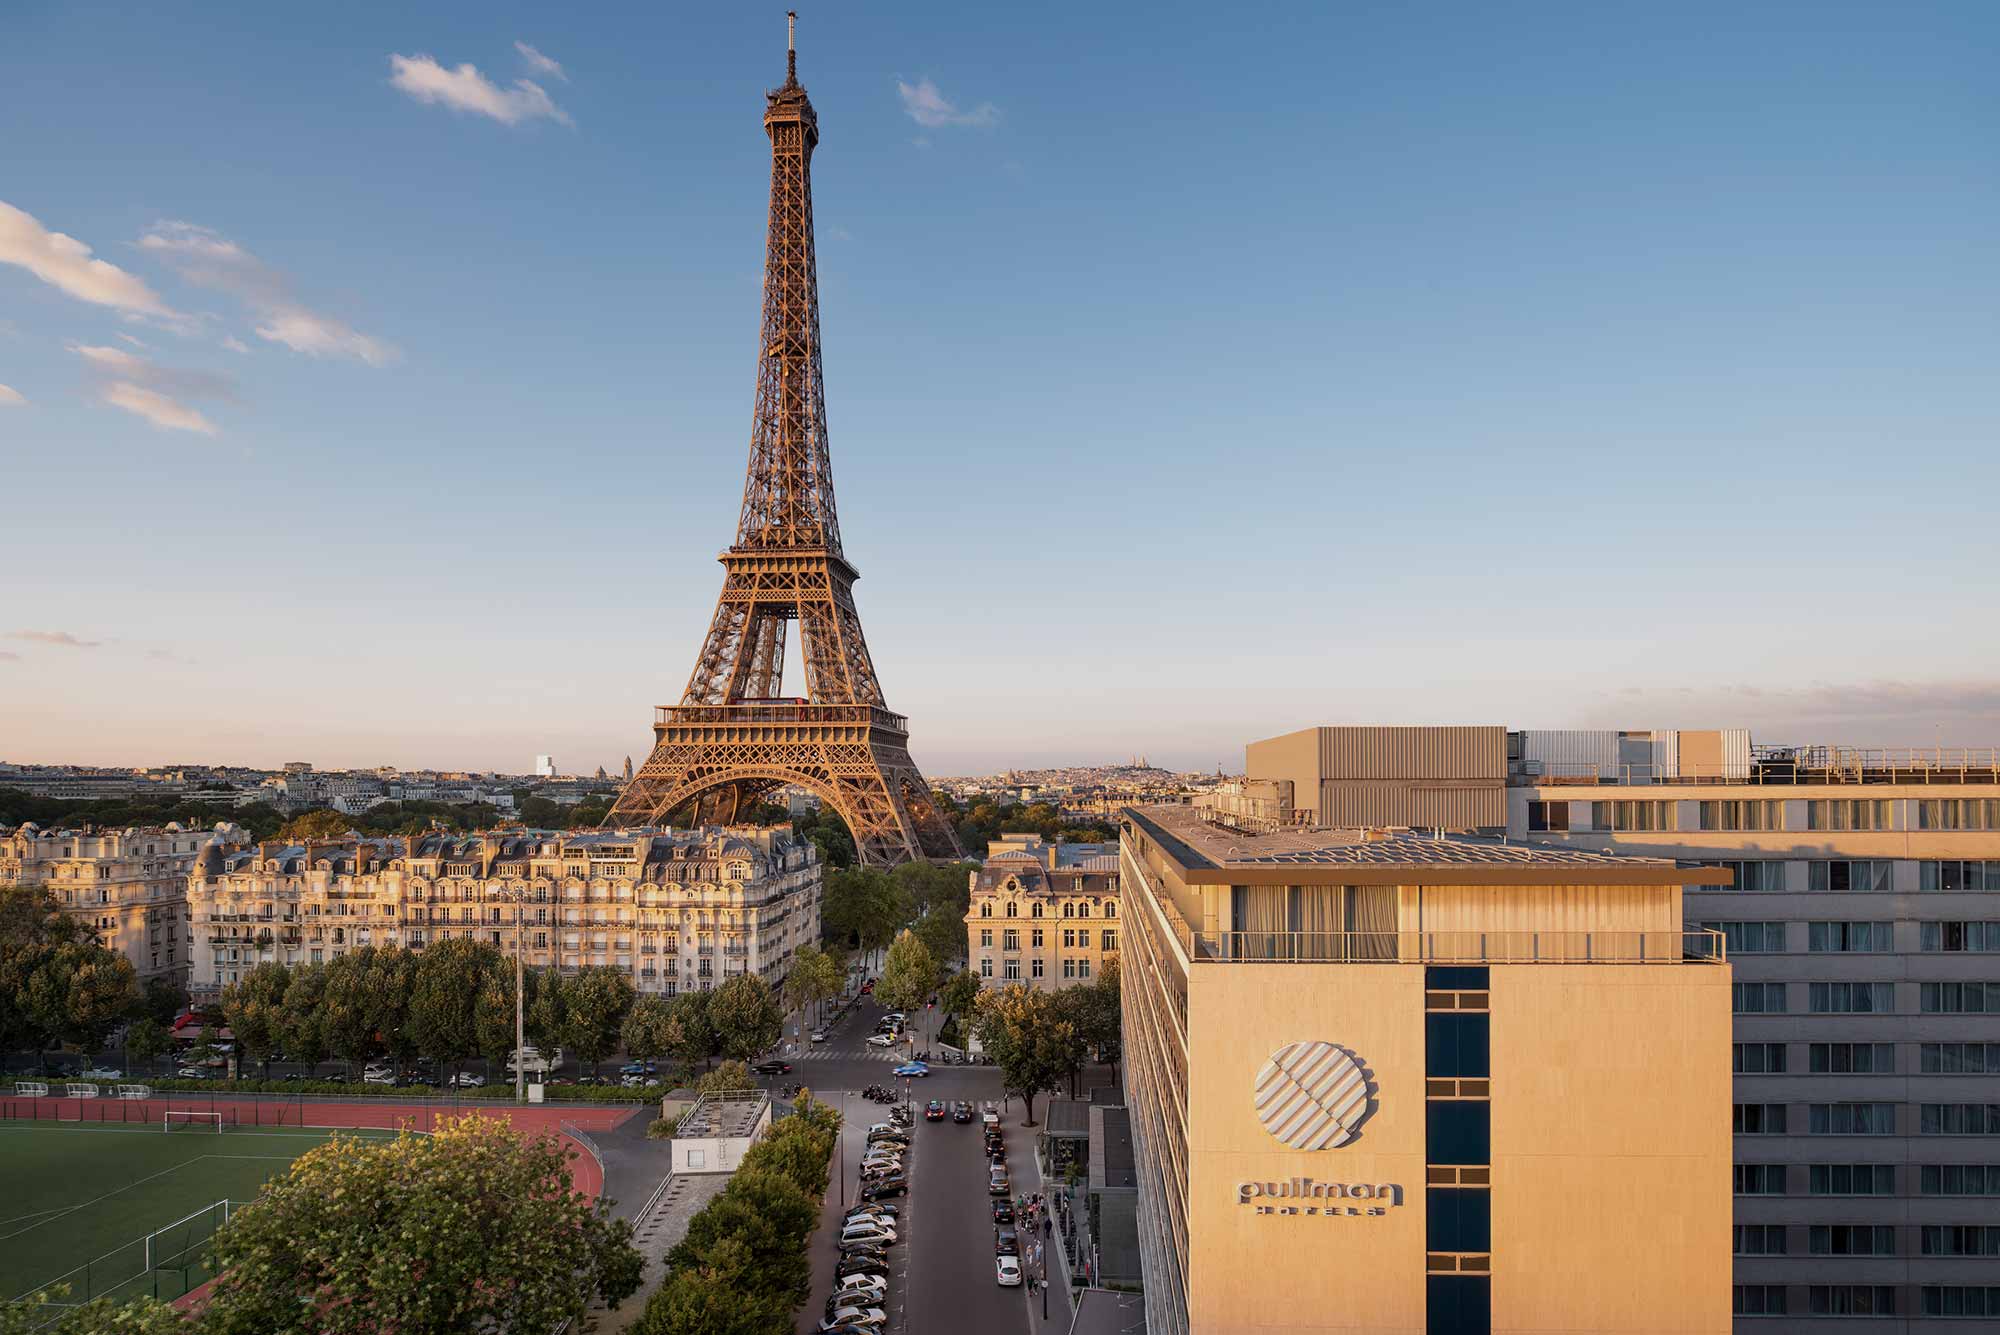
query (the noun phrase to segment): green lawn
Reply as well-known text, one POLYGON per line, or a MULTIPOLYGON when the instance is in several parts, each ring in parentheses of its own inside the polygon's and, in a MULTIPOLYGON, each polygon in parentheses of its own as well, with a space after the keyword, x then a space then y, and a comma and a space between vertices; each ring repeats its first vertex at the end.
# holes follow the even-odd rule
MULTIPOLYGON (((67 1275, 73 1302, 105 1295, 179 1297, 180 1273, 148 1273, 143 1238, 223 1199, 240 1203, 254 1200, 267 1180, 285 1171, 292 1160, 329 1139, 333 1132, 273 1129, 216 1131, 192 1127, 168 1133, 159 1127, 0 1123, 0 1300, 4 1303, 67 1275)), ((194 1254, 217 1220, 210 1214, 177 1231, 172 1241, 155 1241, 157 1260, 185 1246, 194 1254)), ((190 1270, 189 1283, 200 1283, 203 1276, 190 1270)), ((385 1136, 387 1132, 349 1132, 385 1136)))

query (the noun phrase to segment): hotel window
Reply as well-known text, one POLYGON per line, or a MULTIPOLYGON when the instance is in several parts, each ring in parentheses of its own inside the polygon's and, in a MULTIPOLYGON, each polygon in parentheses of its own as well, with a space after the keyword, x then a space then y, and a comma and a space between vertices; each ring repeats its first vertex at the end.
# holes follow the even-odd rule
POLYGON ((1018 929, 1004 929, 1002 939, 1002 948, 1006 951, 1018 951, 1020 948, 1019 933, 1018 929))
POLYGON ((1782 1255, 1787 1253, 1786 1233, 1784 1225, 1768 1224, 1740 1224, 1733 1227, 1733 1254, 1749 1256, 1782 1255))
POLYGON ((1769 1135, 1784 1134, 1786 1129, 1786 1104, 1735 1104, 1733 1108, 1733 1133, 1743 1135, 1769 1135))
POLYGON ((1782 1043, 1734 1043, 1732 1047, 1732 1071, 1737 1074, 1753 1074, 1784 1073, 1786 1069, 1786 1046, 1782 1043))
POLYGON ((1709 831, 1773 831, 1782 829, 1782 800, 1706 800, 1699 803, 1700 830, 1709 831))
POLYGON ((1117 941, 1115 929, 1104 929, 1101 933, 1101 948, 1108 952, 1117 950, 1117 941))
POLYGON ((982 978, 993 978, 993 960, 989 957, 983 957, 980 961, 980 974, 982 978))
POLYGON ((1732 1287, 1733 1314, 1740 1316, 1774 1316, 1787 1314, 1786 1287, 1781 1284, 1739 1284, 1732 1287))
POLYGON ((1921 1230, 1921 1254, 1928 1256, 2000 1256, 2000 1227, 1973 1225, 1925 1225, 1921 1230))
POLYGON ((1089 979, 1092 975, 1091 961, 1087 958, 1078 959, 1078 979, 1089 979))
POLYGON ((1087 929, 1080 929, 1078 932, 1078 947, 1082 949, 1089 949, 1091 946, 1091 932, 1087 929))
POLYGON ((1042 959, 1038 957, 1031 960, 1031 977, 1038 980, 1044 976, 1044 963, 1042 959))
POLYGON ((1925 799, 1918 802, 1918 828, 1925 830, 2000 830, 2000 799, 1925 799))
POLYGON ((1891 862, 1884 860, 1836 860, 1832 861, 1813 861, 1808 864, 1808 890, 1812 892, 1843 893, 1888 893, 1891 888, 1891 862))
POLYGON ((1895 1135, 1895 1105, 1891 1103, 1818 1103, 1809 1105, 1808 1135, 1895 1135))
POLYGON ((1894 1045, 1890 1043, 1821 1042, 1809 1044, 1809 1072, 1816 1074, 1894 1074, 1894 1045))
POLYGON ((1920 923, 1920 949, 1926 953, 1957 952, 1991 953, 2000 951, 2000 921, 1933 921, 1920 923))
POLYGON ((1038 919, 1044 917, 1044 904, 1037 902, 1031 906, 1031 917, 1038 919))
POLYGON ((1889 1164, 1813 1164, 1808 1166, 1808 1190, 1811 1195, 1894 1196, 1894 1166, 1889 1164))
POLYGON ((1919 1193, 1926 1196, 2000 1196, 2000 1163, 1992 1164, 1928 1164, 1920 1166, 1919 1193))
POLYGON ((1071 929, 1064 929, 1062 935, 1062 945, 1066 948, 1073 948, 1075 943, 1075 932, 1071 929))
POLYGON ((1017 982, 1020 978, 1020 968, 1018 960, 1007 960, 1004 967, 1004 979, 1017 982))
POLYGON ((1808 947, 1811 952, 1889 953, 1892 949, 1892 924, 1888 922, 1812 922, 1808 924, 1808 947))
POLYGON ((1953 982, 1949 983, 1923 983, 1920 987, 1920 1011, 1926 1014, 2000 1014, 2000 982, 1953 982))
POLYGON ((1919 1135, 1974 1136, 2000 1135, 2000 1103, 1926 1103, 1920 1105, 1919 1135))
POLYGON ((1063 917, 1070 918, 1074 916, 1074 912, 1076 905, 1070 901, 1063 902, 1063 917))
POLYGON ((1838 982, 1834 983, 1810 983, 1809 988, 1809 1012, 1817 1014, 1886 1014, 1894 1011, 1894 984, 1887 982, 1838 982))
POLYGON ((1009 918, 1014 918, 1018 916, 1018 903, 1010 902, 1005 905, 1005 916, 1009 918))
POLYGON ((1570 805, 1568 801, 1529 801, 1528 806, 1528 829, 1532 832, 1568 832, 1570 805))
POLYGON ((1703 929, 1722 933, 1729 954, 1779 953, 1785 950, 1785 923, 1781 921, 1719 922, 1710 921, 1699 924, 1703 929))
POLYGON ((1674 816, 1677 803, 1653 800, 1621 800, 1593 803, 1593 825, 1595 829, 1623 832, 1641 832, 1670 831, 1676 828, 1674 816))
POLYGON ((1062 976, 1066 979, 1073 979, 1075 976, 1075 959, 1065 958, 1063 961, 1063 969, 1062 976))
POLYGON ((1955 1317, 1973 1317, 2000 1316, 2000 1286, 1923 1285, 1919 1290, 1920 1310, 1924 1316, 1955 1317))
POLYGON ((1846 1316, 1886 1316, 1895 1314, 1895 1288, 1888 1285, 1835 1284, 1831 1285, 1810 1285, 1807 1289, 1807 1312, 1813 1315, 1846 1316))
POLYGON ((1732 984, 1734 1012, 1738 1014, 1770 1014, 1785 1013, 1787 1007, 1784 983, 1737 982, 1732 984))
POLYGON ((1740 1195, 1785 1195, 1785 1178, 1786 1166, 1782 1164, 1734 1164, 1732 1168, 1734 1194, 1740 1195))
POLYGON ((1840 799, 1836 800, 1813 800, 1806 802, 1808 830, 1843 831, 1893 830, 1893 803, 1888 800, 1866 800, 1840 799))
POLYGON ((1945 860, 1919 862, 1919 890, 1925 892, 1967 892, 2000 891, 2000 861, 1970 861, 1945 860))
POLYGON ((1031 930, 1031 947, 1035 949, 1041 949, 1043 946, 1043 931, 1039 927, 1031 930))
POLYGON ((1117 906, 1115 902, 1107 901, 1103 906, 1103 916, 1108 917, 1117 917, 1117 906))
POLYGON ((1840 1256, 1890 1256, 1895 1254, 1895 1231, 1892 1225, 1813 1225, 1808 1230, 1809 1254, 1840 1256))
POLYGON ((2000 1043, 1958 1042, 1920 1044, 1920 1072, 1928 1074, 2000 1074, 2000 1043))
POLYGON ((980 906, 980 916, 988 918, 992 917, 992 907, 991 903, 982 903, 980 906))
POLYGON ((982 928, 980 932, 980 941, 979 943, 982 948, 990 948, 993 943, 993 938, 992 929, 988 928, 982 928))

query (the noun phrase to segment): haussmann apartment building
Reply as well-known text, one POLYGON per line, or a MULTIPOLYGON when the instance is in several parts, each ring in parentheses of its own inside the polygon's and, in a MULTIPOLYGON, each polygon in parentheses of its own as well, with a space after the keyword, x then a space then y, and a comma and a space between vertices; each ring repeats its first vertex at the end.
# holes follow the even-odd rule
POLYGON ((1732 1221, 1727 1268, 1736 1328, 1742 1332, 1898 1331, 1917 1325, 2000 1332, 2000 755, 1991 750, 1755 745, 1746 729, 1538 731, 1485 728, 1312 728, 1250 745, 1246 762, 1252 781, 1288 782, 1299 819, 1482 831, 1544 847, 1672 859, 1728 872, 1724 884, 1689 881, 1682 908, 1686 927, 1721 935, 1732 972, 1732 1221))
POLYGON ((1724 1331, 1730 1327, 1730 970, 1720 932, 1684 926, 1683 888, 1727 881, 1729 873, 1651 857, 1362 824, 1300 825, 1274 784, 1230 787, 1200 805, 1130 807, 1122 815, 1120 857, 1125 1074, 1137 1162, 1147 1331, 1160 1335, 1236 1335, 1249 1332, 1724 1331))
POLYGON ((970 904, 965 917, 972 967, 986 988, 1018 982, 1046 991, 1094 981, 1119 948, 1117 848, 1111 845, 1050 843, 1033 834, 1009 834, 989 843, 984 864, 970 872, 970 904))

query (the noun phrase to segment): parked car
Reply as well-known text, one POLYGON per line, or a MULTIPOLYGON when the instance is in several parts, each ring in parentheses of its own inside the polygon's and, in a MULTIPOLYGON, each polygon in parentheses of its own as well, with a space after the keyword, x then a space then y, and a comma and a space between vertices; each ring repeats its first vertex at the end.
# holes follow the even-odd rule
POLYGON ((367 1084, 394 1086, 397 1082, 395 1073, 389 1069, 370 1067, 363 1071, 362 1081, 367 1084))
POLYGON ((853 1261, 860 1260, 887 1264, 887 1244, 876 1242, 851 1242, 843 1241, 839 1243, 841 1263, 845 1264, 853 1261))
POLYGON ((930 1100, 926 1106, 925 1113, 926 1121, 942 1121, 946 1115, 946 1106, 941 1100, 930 1100))
POLYGON ((793 1068, 790 1063, 775 1059, 757 1062, 749 1068, 756 1074, 773 1075, 789 1073, 793 1068))
POLYGON ((864 1204, 854 1206, 847 1210, 845 1218, 850 1219, 860 1216, 895 1218, 901 1214, 899 1208, 893 1205, 877 1205, 864 1204))
POLYGON ((836 1264, 834 1272, 834 1280, 837 1285, 850 1278, 878 1276, 886 1278, 888 1271, 887 1262, 856 1258, 841 1261, 836 1264))
POLYGON ((997 1165, 991 1168, 989 1175, 989 1194, 993 1196, 1006 1196, 1011 1194, 1011 1181, 1008 1171, 1004 1165, 997 1165))
POLYGON ((981 1107, 981 1122, 987 1126, 998 1126, 1000 1121, 998 1105, 993 1100, 985 1100, 981 1107))
POLYGON ((451 1083, 453 1087, 464 1088, 475 1088, 482 1087, 487 1083, 485 1076, 469 1071, 461 1071, 453 1077, 451 1083))
POLYGON ((641 1075, 650 1075, 658 1072, 655 1062, 634 1060, 626 1063, 620 1069, 620 1074, 624 1076, 641 1075))
POLYGON ((956 1101, 952 1106, 952 1119, 955 1123, 968 1124, 974 1120, 974 1112, 972 1104, 967 1101, 956 1101))
POLYGON ((996 1255, 1019 1255, 1019 1245, 1017 1231, 1012 1226, 995 1226, 995 1247, 996 1255))
POLYGON ((887 1276, 855 1276, 836 1285, 835 1290, 827 1305, 830 1309, 845 1305, 856 1305, 845 1301, 843 1295, 867 1296, 869 1300, 868 1305, 878 1305, 887 1291, 887 1276))
POLYGON ((123 1079, 123 1072, 114 1068, 94 1066, 80 1072, 80 1079, 91 1081, 113 1081, 123 1079))
POLYGON ((898 1144, 907 1145, 910 1141, 909 1131, 900 1126, 887 1126, 871 1130, 867 1137, 868 1143, 894 1142, 898 1144))
POLYGON ((829 1335, 836 1332, 843 1335, 859 1331, 878 1331, 886 1327, 886 1316, 882 1309, 873 1307, 864 1308, 848 1306, 836 1309, 821 1324, 820 1331, 829 1335))
POLYGON ((908 1188, 907 1177, 900 1173, 865 1181, 860 1188, 860 1194, 864 1200, 872 1201, 892 1196, 906 1195, 908 1188))
POLYGON ((883 1033, 877 1033, 865 1040, 870 1047, 887 1048, 895 1046, 897 1039, 893 1034, 883 1033))
POLYGON ((520 1069, 525 1069, 530 1075, 547 1075, 563 1062, 563 1050, 559 1047, 546 1054, 530 1045, 509 1054, 505 1067, 508 1074, 513 1075, 520 1069))
POLYGON ((1017 1287, 1022 1284, 1022 1271, 1018 1257, 1007 1255, 996 1256, 996 1283, 1002 1286, 1017 1287))
POLYGON ((894 1226, 882 1221, 853 1221, 843 1226, 840 1240, 843 1244, 855 1242, 892 1245, 898 1240, 894 1226))
POLYGON ((926 1077, 931 1073, 927 1065, 921 1062, 908 1062, 894 1068, 892 1075, 903 1078, 917 1078, 926 1077))
POLYGON ((183 1066, 176 1071, 176 1078, 187 1079, 201 1079, 210 1078, 212 1074, 209 1070, 194 1066, 183 1066))
POLYGON ((1014 1224, 1015 1218, 1010 1201, 1004 1200, 995 1200, 992 1204, 993 1219, 996 1226, 1014 1224))
POLYGON ((861 1163, 860 1170, 862 1176, 880 1176, 892 1173, 900 1173, 904 1166, 903 1155, 893 1152, 865 1157, 861 1163))
POLYGON ((811 1043, 817 1044, 826 1042, 828 1037, 827 1031, 823 1029, 815 1029, 809 1036, 811 1043))

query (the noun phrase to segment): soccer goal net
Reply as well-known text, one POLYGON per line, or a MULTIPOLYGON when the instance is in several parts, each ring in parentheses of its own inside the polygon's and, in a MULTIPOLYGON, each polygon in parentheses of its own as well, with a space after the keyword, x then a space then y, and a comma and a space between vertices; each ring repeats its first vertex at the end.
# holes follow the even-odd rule
POLYGON ((220 1112, 206 1111, 170 1111, 163 1113, 163 1130, 169 1133, 190 1129, 204 1131, 222 1132, 224 1126, 223 1117, 220 1112))

